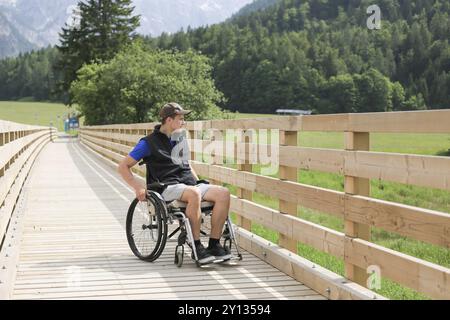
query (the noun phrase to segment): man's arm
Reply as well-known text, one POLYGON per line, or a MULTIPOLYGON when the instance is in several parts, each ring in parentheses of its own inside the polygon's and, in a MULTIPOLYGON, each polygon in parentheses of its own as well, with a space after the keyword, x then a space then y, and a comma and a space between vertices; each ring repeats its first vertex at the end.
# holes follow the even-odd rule
POLYGON ((122 177, 127 183, 130 186, 135 190, 136 196, 140 201, 144 201, 146 198, 146 189, 144 185, 136 179, 135 179, 131 170, 132 167, 138 162, 131 157, 127 155, 119 164, 118 171, 122 177))

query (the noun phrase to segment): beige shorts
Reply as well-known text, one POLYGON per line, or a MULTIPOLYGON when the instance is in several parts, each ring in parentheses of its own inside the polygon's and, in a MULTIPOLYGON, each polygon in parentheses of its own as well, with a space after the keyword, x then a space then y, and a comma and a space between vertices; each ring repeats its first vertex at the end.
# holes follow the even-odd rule
MULTIPOLYGON (((177 184, 175 185, 170 185, 166 188, 162 194, 162 196, 166 202, 177 200, 180 200, 184 191, 188 186, 184 184, 177 184)), ((195 186, 200 189, 201 194, 201 198, 203 201, 204 196, 208 190, 213 186, 209 184, 207 184, 201 183, 195 186)))

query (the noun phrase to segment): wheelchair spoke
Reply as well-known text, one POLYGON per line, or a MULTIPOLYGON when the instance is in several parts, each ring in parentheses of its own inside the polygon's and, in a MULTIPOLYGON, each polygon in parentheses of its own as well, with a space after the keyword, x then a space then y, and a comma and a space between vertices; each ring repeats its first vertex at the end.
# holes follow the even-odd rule
POLYGON ((152 209, 155 211, 154 206, 145 202, 139 202, 139 206, 136 210, 133 220, 136 220, 136 223, 133 222, 133 238, 135 239, 138 250, 145 254, 150 254, 154 248, 154 242, 157 241, 159 228, 157 219, 155 215, 151 215, 147 210, 152 209))

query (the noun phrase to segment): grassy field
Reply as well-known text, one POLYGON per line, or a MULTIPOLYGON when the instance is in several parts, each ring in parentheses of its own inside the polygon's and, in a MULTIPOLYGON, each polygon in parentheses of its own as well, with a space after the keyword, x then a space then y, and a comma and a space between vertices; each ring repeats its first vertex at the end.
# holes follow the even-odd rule
MULTIPOLYGON (((444 156, 450 156, 450 134, 371 134, 371 150, 375 151, 444 156)), ((445 191, 374 180, 371 184, 371 197, 387 200, 444 212, 450 213, 450 193, 445 191)), ((450 264, 450 250, 397 235, 377 228, 372 228, 372 242, 449 268, 450 264)), ((57 122, 57 115, 64 117, 67 113, 67 108, 60 104, 4 102, 0 102, 0 119, 24 123, 44 125, 48 126, 51 120, 62 131, 63 121, 57 122)), ((344 145, 344 137, 342 133, 302 132, 299 136, 298 144, 305 147, 342 149, 344 145)), ((342 191, 344 187, 344 177, 340 175, 306 170, 298 170, 298 181, 307 184, 342 191)), ((344 266, 343 261, 303 244, 298 244, 298 254, 322 266, 344 276, 344 266)), ((343 220, 323 213, 300 207, 298 207, 298 216, 304 219, 338 231, 343 231, 343 220)), ((427 299, 427 297, 412 290, 401 286, 387 279, 383 279, 380 294, 392 299, 427 299)), ((257 224, 253 224, 252 231, 261 236, 276 243, 278 242, 278 234, 257 224)), ((278 200, 254 192, 253 198, 255 202, 274 209, 278 209, 278 200)), ((236 118, 266 117, 269 115, 241 114, 236 114, 236 118)), ((261 166, 255 165, 253 169, 254 173, 260 173, 261 166)), ((228 186, 232 193, 236 195, 236 187, 228 186)))
POLYGON ((64 131, 64 119, 67 118, 68 112, 68 108, 62 104, 54 103, 25 102, 7 101, 0 101, 0 119, 25 124, 46 126, 50 126, 50 123, 60 131, 64 131))

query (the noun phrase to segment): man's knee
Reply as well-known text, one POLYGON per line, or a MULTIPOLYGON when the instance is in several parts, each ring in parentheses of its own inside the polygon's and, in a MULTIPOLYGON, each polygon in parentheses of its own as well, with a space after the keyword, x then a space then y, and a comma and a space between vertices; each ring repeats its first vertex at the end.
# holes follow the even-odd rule
POLYGON ((227 188, 223 187, 219 187, 218 194, 218 201, 229 201, 230 199, 230 192, 227 188))
POLYGON ((190 186, 186 188, 183 194, 183 199, 184 201, 190 203, 200 203, 201 201, 201 194, 200 189, 194 186, 190 186))

